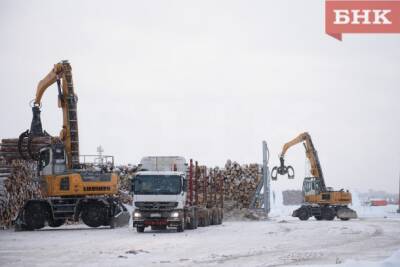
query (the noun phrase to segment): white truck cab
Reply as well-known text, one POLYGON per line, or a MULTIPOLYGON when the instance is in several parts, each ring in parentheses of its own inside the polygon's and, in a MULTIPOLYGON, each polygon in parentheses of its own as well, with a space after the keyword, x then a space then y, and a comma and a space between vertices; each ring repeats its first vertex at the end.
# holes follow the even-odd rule
POLYGON ((133 219, 133 225, 139 232, 143 232, 147 226, 151 226, 151 228, 160 230, 169 227, 176 227, 178 232, 183 231, 185 226, 185 210, 187 207, 187 170, 188 166, 184 157, 170 156, 162 157, 158 156, 156 157, 145 157, 141 160, 140 167, 140 171, 136 173, 132 181, 133 202, 134 206, 133 219))

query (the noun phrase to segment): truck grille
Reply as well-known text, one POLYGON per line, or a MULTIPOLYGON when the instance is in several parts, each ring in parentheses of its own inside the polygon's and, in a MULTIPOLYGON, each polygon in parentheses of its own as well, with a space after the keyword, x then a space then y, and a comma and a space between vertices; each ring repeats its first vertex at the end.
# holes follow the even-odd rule
POLYGON ((135 206, 143 210, 170 210, 175 208, 178 206, 178 202, 135 202, 135 206))

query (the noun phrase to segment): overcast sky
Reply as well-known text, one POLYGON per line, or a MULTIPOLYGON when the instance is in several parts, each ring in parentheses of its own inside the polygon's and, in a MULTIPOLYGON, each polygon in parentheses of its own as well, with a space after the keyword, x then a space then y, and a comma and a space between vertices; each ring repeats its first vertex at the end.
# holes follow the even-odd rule
MULTIPOLYGON (((148 155, 182 155, 210 166, 223 165, 228 158, 242 163, 261 162, 261 140, 267 140, 271 153, 271 167, 278 163, 278 155, 283 144, 304 131, 310 132, 318 151, 328 186, 361 190, 380 189, 397 192, 400 166, 400 34, 345 35, 341 43, 324 33, 324 2, 307 0, 251 1, 6 1, 0 2, 0 87, 2 100, 0 107, 0 138, 16 137, 30 126, 31 112, 28 102, 34 97, 37 83, 49 72, 53 65, 65 58, 71 62, 75 87, 79 98, 78 108, 81 154, 93 154, 101 143, 106 153, 114 155, 118 163, 138 163, 141 157, 148 155)), ((55 135, 60 132, 62 120, 61 112, 57 107, 56 87, 54 84, 43 97, 42 119, 45 130, 55 135)), ((283 188, 300 188, 307 168, 303 146, 299 145, 289 150, 286 161, 296 169, 296 179, 289 181, 284 177, 274 184, 283 188)))

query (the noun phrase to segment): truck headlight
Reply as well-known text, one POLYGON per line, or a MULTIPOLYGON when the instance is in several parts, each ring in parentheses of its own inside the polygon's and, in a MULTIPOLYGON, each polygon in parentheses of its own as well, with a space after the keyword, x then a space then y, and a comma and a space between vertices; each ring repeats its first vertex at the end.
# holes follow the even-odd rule
POLYGON ((172 212, 171 215, 172 218, 178 218, 179 216, 179 212, 172 212))
POLYGON ((141 217, 141 213, 139 212, 134 212, 134 217, 139 218, 137 217, 141 217))

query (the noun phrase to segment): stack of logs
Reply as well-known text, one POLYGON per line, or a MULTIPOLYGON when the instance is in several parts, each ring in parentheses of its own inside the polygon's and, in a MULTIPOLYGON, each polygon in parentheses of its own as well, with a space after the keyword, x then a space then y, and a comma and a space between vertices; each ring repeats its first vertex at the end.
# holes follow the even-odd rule
POLYGON ((260 181, 262 176, 260 164, 248 164, 241 165, 236 162, 232 162, 231 160, 228 160, 225 165, 225 169, 221 170, 215 170, 219 171, 224 178, 224 188, 225 200, 233 202, 236 208, 249 208, 250 203, 255 193, 257 186, 260 181))
POLYGON ((131 182, 136 172, 138 171, 137 166, 131 165, 127 165, 129 166, 119 166, 114 170, 118 173, 119 177, 119 182, 118 186, 119 190, 118 192, 118 196, 122 203, 131 205, 133 204, 133 200, 131 192, 131 182))
POLYGON ((193 186, 194 191, 193 202, 199 206, 208 207, 223 207, 223 178, 218 170, 216 171, 210 169, 205 166, 197 166, 197 161, 192 170, 194 179, 193 186))
POLYGON ((16 217, 20 208, 23 206, 26 200, 41 197, 41 195, 38 183, 35 179, 35 162, 33 162, 22 160, 14 160, 11 162, 7 162, 4 160, 0 160, 0 228, 7 228, 11 226, 12 222, 16 217))
POLYGON ((22 140, 21 144, 21 148, 22 156, 20 153, 18 145, 19 140, 18 138, 8 139, 2 139, 2 142, 0 144, 0 157, 8 161, 16 160, 21 159, 28 159, 32 158, 32 155, 37 155, 39 153, 40 149, 56 141, 56 138, 48 136, 42 137, 35 137, 30 140, 26 137, 22 140), (30 151, 31 155, 29 154, 28 147, 30 147, 30 151))
POLYGON ((20 208, 21 208, 28 199, 36 198, 40 198, 41 195, 38 183, 36 179, 36 162, 32 160, 24 160, 26 159, 30 159, 38 154, 41 148, 47 146, 56 141, 56 139, 49 136, 42 137, 35 137, 30 140, 26 137, 22 138, 19 149, 19 138, 7 139, 2 139, 0 145, 0 228, 8 228, 16 217, 20 208), (31 150, 27 150, 29 146, 31 150))

